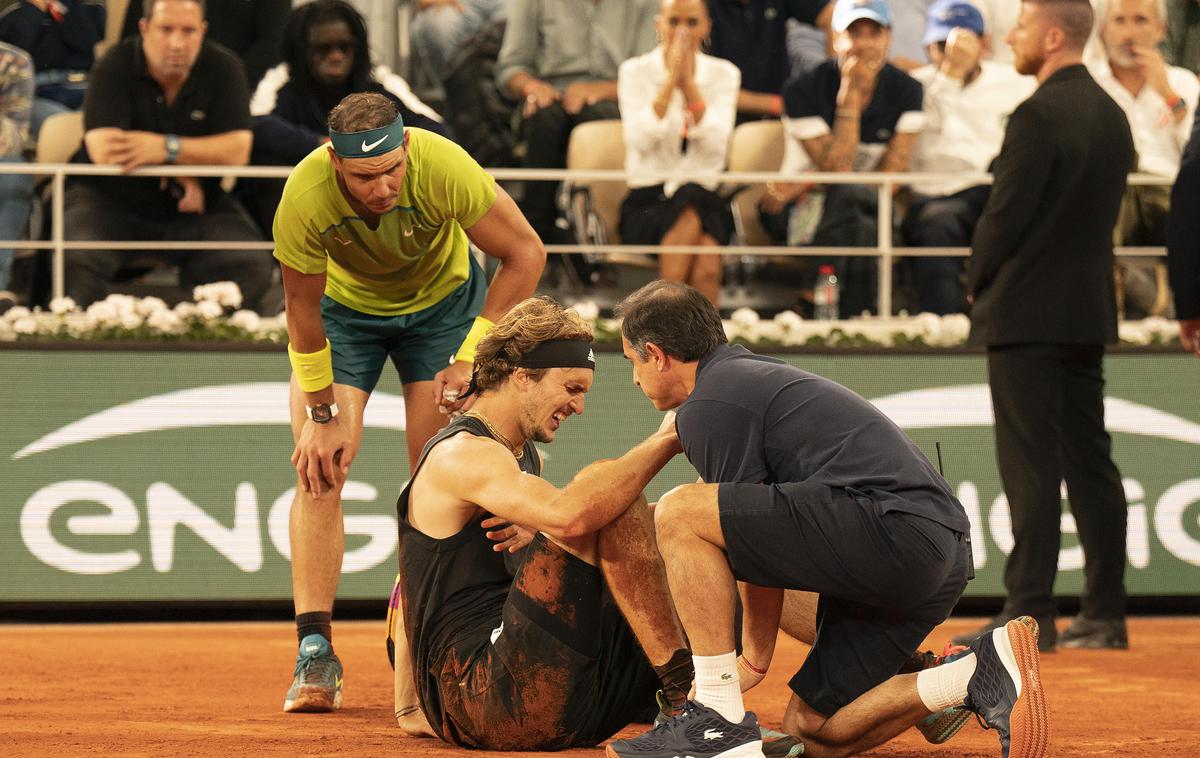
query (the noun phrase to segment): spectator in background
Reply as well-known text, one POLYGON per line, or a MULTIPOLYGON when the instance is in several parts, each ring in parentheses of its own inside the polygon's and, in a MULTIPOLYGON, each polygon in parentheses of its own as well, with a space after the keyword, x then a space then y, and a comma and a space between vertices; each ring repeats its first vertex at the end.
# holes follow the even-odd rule
MULTIPOLYGON (((784 163, 787 171, 814 170, 832 172, 871 171, 906 172, 918 136, 925 123, 919 82, 887 62, 892 19, 885 0, 838 0, 833 15, 836 56, 787 86, 784 96, 786 114, 784 121, 789 143, 784 163)), ((824 209, 811 243, 820 246, 877 246, 878 189, 873 186, 838 184, 825 187, 824 209)), ((841 319, 874 310, 877 297, 877 261, 872 257, 840 257, 835 264, 843 286, 838 306, 841 319)), ((769 184, 761 202, 765 225, 779 241, 784 241, 790 207, 809 188, 799 184, 769 184)))
MULTIPOLYGON (((121 165, 126 172, 147 165, 246 165, 252 141, 246 84, 241 65, 229 51, 204 39, 204 7, 199 0, 154 0, 146 4, 139 36, 127 38, 110 49, 93 70, 84 105, 84 142, 76 161, 121 165)), ((65 196, 67 240, 155 240, 258 241, 263 239, 241 205, 221 190, 217 179, 83 176, 71 180, 65 196)), ((163 252, 162 257, 180 266, 183 286, 230 279, 240 286, 246 308, 254 308, 270 283, 273 267, 269 252, 234 249, 163 252)), ((105 296, 116 271, 133 254, 115 250, 74 250, 66 256, 66 293, 83 307, 105 296)))
MULTIPOLYGON (((281 45, 286 17, 292 5, 291 0, 206 0, 207 39, 228 48, 241 60, 248 86, 252 90, 268 69, 279 62, 281 45)), ((148 15, 142 5, 155 0, 130 0, 125 16, 122 37, 138 34, 140 18, 148 15)))
MULTIPOLYGON (((627 59, 647 52, 654 47, 655 0, 608 0, 598 3, 588 0, 511 0, 507 25, 497 67, 497 84, 522 104, 520 131, 526 147, 522 167, 544 169, 563 168, 569 136, 575 124, 593 120, 619 118, 616 77, 618 66, 627 59)), ((520 208, 544 243, 572 243, 569 233, 557 226, 558 212, 556 205, 557 183, 545 181, 527 182, 520 208)))
POLYGON ((1174 295, 1175 315, 1179 322, 1181 339, 1184 349, 1200 356, 1200 116, 1198 116, 1191 137, 1183 155, 1180 168, 1172 191, 1167 230, 1167 247, 1170 282, 1174 295))
POLYGON ((817 28, 828 35, 832 10, 830 0, 708 0, 709 15, 712 20, 712 32, 707 51, 710 55, 732 61, 741 72, 741 89, 738 96, 738 122, 780 116, 782 112, 782 92, 790 68, 787 38, 787 22, 791 20, 817 28))
POLYGON ((1010 117, 1000 152, 993 165, 994 186, 974 235, 966 285, 972 300, 970 343, 987 347, 988 376, 994 414, 998 468, 1010 506, 1014 544, 1005 566, 1006 604, 999 615, 977 632, 954 639, 960 644, 1024 614, 1038 619, 1040 650, 1056 648, 1054 584, 1061 542, 1062 486, 1064 480, 1085 558, 1081 611, 1057 642, 1065 647, 1125 648, 1127 502, 1104 422, 1104 351, 1118 337, 1113 277, 1112 231, 1135 153, 1126 116, 1089 74, 1082 61, 1094 16, 1089 0, 1023 0, 1017 25, 1009 36, 1018 73, 1035 76, 1040 86, 1010 117))
POLYGON ((923 40, 926 27, 926 20, 933 0, 888 0, 893 20, 891 44, 889 50, 889 60, 895 66, 906 72, 911 72, 924 64, 926 56, 926 46, 923 40))
MULTIPOLYGON (((701 184, 662 178, 662 174, 677 171, 716 173, 725 169, 729 141, 734 123, 740 73, 732 63, 698 52, 702 41, 707 37, 712 25, 704 0, 663 0, 654 24, 661 44, 650 52, 622 63, 618 75, 618 94, 623 123, 627 171, 638 176, 629 180, 631 190, 622 205, 619 225, 623 244, 726 246, 732 235, 733 221, 729 203, 715 193, 716 180, 701 184)), ((702 254, 661 254, 658 259, 661 278, 690 283, 714 304, 718 304, 722 275, 722 256, 717 252, 702 254)))
POLYGON ((414 47, 419 53, 432 79, 439 83, 444 80, 450 60, 467 39, 491 23, 506 18, 507 0, 418 0, 416 16, 412 22, 411 38, 414 47))
MULTIPOLYGON (((34 90, 34 73, 32 61, 24 50, 0 42, 0 162, 20 162, 23 158, 23 151, 29 128, 31 106, 34 90)), ((33 176, 29 175, 11 174, 0 174, 0 240, 15 240, 20 238, 28 221, 32 203, 33 176)), ((16 297, 9 289, 14 250, 0 246, 0 314, 16 304, 16 297)))
MULTIPOLYGON (((919 139, 912 167, 917 172, 984 174, 1000 148, 1007 119, 1016 106, 1034 92, 1034 82, 1017 74, 1011 65, 986 60, 991 44, 981 12, 969 0, 938 0, 930 7, 925 42, 931 63, 911 73, 924 86, 924 112, 928 121, 919 139)), ((915 247, 968 247, 991 187, 953 179, 914 186, 902 229, 904 243, 915 247)), ((920 257, 912 259, 915 271, 919 311, 941 315, 963 311, 963 296, 960 280, 964 259, 956 257, 920 257)))
POLYGON ((1165 0, 1167 29, 1165 37, 1159 45, 1166 63, 1185 68, 1200 75, 1200 0, 1165 0))
POLYGON ((103 4, 81 0, 24 0, 0 13, 0 40, 27 51, 34 61, 36 89, 32 112, 31 132, 35 137, 46 118, 54 114, 78 109, 82 104, 90 70, 94 62, 94 47, 104 37, 106 13, 103 4))
MULTIPOLYGON (((1105 57, 1090 67, 1094 78, 1124 111, 1131 129, 1138 158, 1136 170, 1173 180, 1179 170, 1184 146, 1187 142, 1200 91, 1196 76, 1186 69, 1165 64, 1158 47, 1166 32, 1165 20, 1160 13, 1162 0, 1108 0, 1100 34, 1105 57)), ((1136 185, 1127 187, 1114 234, 1114 243, 1119 246, 1160 246, 1165 244, 1170 185, 1136 185)), ((1117 266, 1121 286, 1118 291, 1118 309, 1131 317, 1167 315, 1170 305, 1164 264, 1158 259, 1121 258, 1117 266)))
MULTIPOLYGON (((295 165, 317 146, 328 141, 327 114, 346 96, 355 92, 379 92, 397 105, 405 124, 447 135, 439 115, 418 99, 404 79, 384 66, 371 66, 365 20, 353 6, 343 0, 318 0, 295 7, 287 16, 282 51, 284 61, 267 72, 259 84, 250 103, 255 142, 251 162, 256 165, 295 165)), ((269 235, 283 187, 284 180, 263 179, 243 181, 240 193, 262 230, 269 235)))

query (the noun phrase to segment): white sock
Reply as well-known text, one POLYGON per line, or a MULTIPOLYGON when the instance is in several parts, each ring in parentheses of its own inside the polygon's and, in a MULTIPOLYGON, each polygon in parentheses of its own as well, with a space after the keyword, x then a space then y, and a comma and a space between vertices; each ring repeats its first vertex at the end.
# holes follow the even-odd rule
POLYGON ((918 694, 926 708, 935 714, 948 707, 963 706, 966 697, 968 683, 976 669, 976 655, 971 653, 955 661, 917 672, 917 686, 918 694))
POLYGON ((714 656, 693 656, 695 671, 696 693, 694 699, 717 712, 731 723, 738 724, 743 720, 745 713, 735 652, 714 656))

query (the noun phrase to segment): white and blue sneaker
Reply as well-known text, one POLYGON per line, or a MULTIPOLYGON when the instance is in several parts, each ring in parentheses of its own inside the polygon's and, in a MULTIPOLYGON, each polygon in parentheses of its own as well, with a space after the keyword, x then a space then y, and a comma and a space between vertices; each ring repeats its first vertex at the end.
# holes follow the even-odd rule
POLYGON ((755 714, 748 712, 739 724, 731 723, 714 710, 690 699, 680 714, 663 721, 647 732, 633 739, 616 741, 607 746, 605 754, 611 758, 673 758, 677 756, 689 756, 693 758, 763 758, 763 740, 755 714))
POLYGON ((970 648, 977 658, 976 669, 969 682, 965 707, 978 715, 984 727, 997 730, 1003 758, 1040 758, 1048 753, 1050 736, 1049 715, 1040 678, 1037 623, 1031 618, 1022 617, 984 634, 972 643, 970 648))
POLYGON ((343 668, 329 641, 319 634, 311 634, 301 640, 292 684, 287 693, 283 710, 289 712, 322 713, 336 710, 342 706, 343 668))

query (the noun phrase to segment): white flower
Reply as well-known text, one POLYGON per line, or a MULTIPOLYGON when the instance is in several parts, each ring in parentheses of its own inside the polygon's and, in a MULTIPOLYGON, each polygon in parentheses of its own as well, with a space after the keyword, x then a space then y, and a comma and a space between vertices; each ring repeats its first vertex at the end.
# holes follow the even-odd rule
POLYGON ((115 304, 106 300, 92 303, 88 308, 86 312, 94 321, 97 327, 109 327, 119 325, 121 317, 115 304))
POLYGON ((82 338, 90 336, 96 327, 95 319, 91 316, 86 314, 77 314, 73 317, 66 318, 66 326, 68 335, 74 338, 82 338))
POLYGON ((1152 332, 1143 322, 1137 321, 1124 321, 1119 324, 1119 336, 1121 341, 1137 345, 1148 345, 1152 340, 1152 332))
POLYGON ((773 321, 782 329, 785 334, 789 334, 802 328, 805 324, 804 320, 799 314, 792 310, 785 310, 778 313, 773 317, 773 321))
POLYGON ((174 314, 181 319, 186 320, 190 319, 196 316, 198 312, 197 306, 193 303, 189 302, 179 302, 173 310, 174 314))
POLYGON ((0 319, 0 321, 4 321, 10 324, 19 319, 27 317, 31 315, 31 311, 27 307, 21 306, 15 306, 7 311, 0 319))
POLYGON ((781 324, 773 319, 769 321, 761 321, 755 327, 751 339, 752 342, 757 342, 761 340, 769 340, 781 343, 784 337, 785 331, 781 324))
POLYGON ((731 315, 731 321, 735 327, 748 336, 752 333, 753 328, 759 323, 760 317, 756 311, 747 307, 736 309, 731 315))
POLYGON ((150 314, 145 323, 151 328, 158 332, 168 334, 176 334, 182 332, 185 326, 183 319, 175 312, 170 310, 162 310, 150 314))
POLYGON ((261 320, 258 314, 253 311, 247 310, 238 310, 228 318, 228 322, 231 326, 241 328, 249 332, 253 333, 257 331, 261 320))
POLYGON ((103 301, 110 304, 114 307, 117 314, 122 316, 136 312, 137 304, 137 299, 129 295, 115 294, 111 294, 103 301))
POLYGON ((168 310, 166 303, 161 299, 157 297, 146 297, 137 302, 136 311, 141 317, 148 317, 152 314, 168 310))
POLYGON ((124 329, 131 331, 138 329, 142 325, 143 321, 142 317, 135 312, 121 314, 120 320, 120 326, 124 329))
POLYGON ((51 312, 57 315, 64 315, 78 310, 78 306, 72 298, 66 296, 51 299, 49 307, 51 312))
POLYGON ((226 281, 196 286, 193 291, 193 298, 198 304, 211 301, 223 307, 236 308, 241 306, 243 299, 240 289, 235 283, 226 281))
POLYGON ((221 305, 212 300, 202 300, 196 306, 197 314, 206 321, 213 321, 223 315, 224 311, 221 305))
POLYGON ((14 341, 16 338, 16 334, 13 330, 8 321, 3 318, 0 318, 0 342, 14 341))
POLYGON ((970 317, 960 313, 943 316, 941 320, 941 345, 961 345, 967 341, 970 330, 970 317))
POLYGON ((927 312, 921 312, 915 319, 916 326, 918 327, 914 336, 919 336, 923 338, 926 344, 933 345, 941 344, 942 320, 938 315, 927 312))
POLYGON ((30 316, 24 316, 11 322, 11 328, 17 334, 22 334, 29 335, 37 333, 38 329, 37 321, 30 316))
POLYGON ((569 309, 576 312, 582 320, 588 323, 593 323, 598 319, 600 312, 599 306, 593 301, 587 301, 577 302, 569 309))

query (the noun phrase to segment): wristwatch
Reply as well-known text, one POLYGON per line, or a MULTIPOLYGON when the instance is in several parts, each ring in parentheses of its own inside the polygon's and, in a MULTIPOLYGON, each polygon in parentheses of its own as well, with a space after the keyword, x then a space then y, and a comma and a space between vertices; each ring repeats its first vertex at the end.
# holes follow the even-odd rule
POLYGON ((173 164, 177 162, 181 148, 181 143, 179 135, 167 134, 165 138, 166 151, 167 155, 166 160, 167 164, 173 164))
POLYGON ((309 419, 318 424, 327 424, 338 415, 339 410, 336 402, 332 403, 322 403, 312 406, 306 406, 306 412, 309 419))

